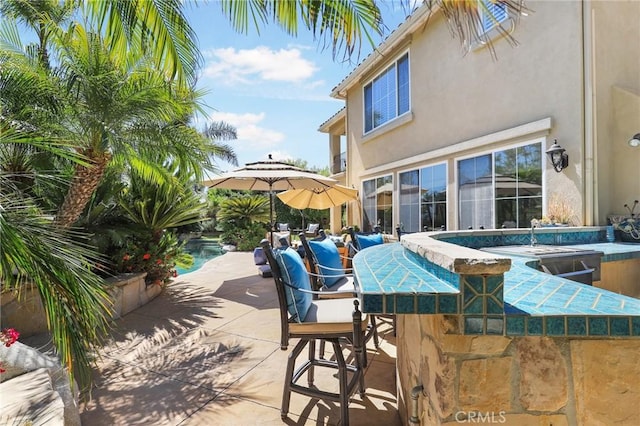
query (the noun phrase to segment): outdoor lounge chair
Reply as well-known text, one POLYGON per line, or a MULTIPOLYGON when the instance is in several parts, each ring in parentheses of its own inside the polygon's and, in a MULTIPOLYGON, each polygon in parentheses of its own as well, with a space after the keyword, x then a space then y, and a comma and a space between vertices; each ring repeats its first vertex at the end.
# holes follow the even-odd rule
POLYGON ((310 223, 304 231, 305 236, 307 236, 314 237, 318 235, 320 228, 320 224, 316 223, 310 223))
MULTIPOLYGON (((313 299, 313 293, 308 275, 302 259, 297 252, 290 247, 284 247, 272 250, 267 240, 263 240, 261 244, 271 267, 279 301, 281 324, 281 350, 287 350, 290 337, 299 339, 288 358, 285 376, 281 414, 282 419, 287 417, 292 391, 314 398, 338 402, 340 406, 341 425, 349 425, 348 401, 357 388, 364 398, 364 384, 363 355, 364 336, 368 321, 366 316, 361 313, 357 299, 350 298, 332 299, 313 299), (313 386, 315 367, 331 368, 332 373, 336 368, 339 385, 339 393, 321 390, 313 386), (332 343, 334 350, 334 361, 316 357, 316 341, 332 343), (345 342, 352 351, 353 362, 348 364, 344 358, 342 345, 345 342), (307 345, 309 347, 308 358, 296 368, 296 361, 307 345), (298 383, 306 371, 308 387, 298 383)), ((283 247, 287 241, 282 241, 283 247)))

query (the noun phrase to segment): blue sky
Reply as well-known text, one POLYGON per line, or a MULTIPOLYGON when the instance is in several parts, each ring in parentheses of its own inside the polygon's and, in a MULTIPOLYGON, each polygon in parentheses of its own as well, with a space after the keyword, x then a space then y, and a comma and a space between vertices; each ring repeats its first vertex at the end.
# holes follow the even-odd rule
MULTIPOLYGON (((359 63, 357 55, 349 62, 343 64, 341 55, 334 62, 330 48, 323 50, 305 28, 297 37, 290 36, 273 24, 266 26, 258 35, 253 28, 247 35, 236 33, 223 15, 218 2, 196 3, 186 1, 186 15, 197 34, 201 51, 206 62, 199 81, 199 88, 209 91, 204 100, 208 107, 208 118, 213 121, 224 121, 236 127, 239 139, 229 142, 237 153, 240 166, 248 162, 264 160, 270 152, 274 159, 302 159, 307 161, 309 167, 326 167, 329 163, 328 135, 316 131, 320 125, 343 107, 344 103, 330 97, 329 92, 359 63)), ((398 2, 387 1, 380 4, 385 22, 391 31, 403 21, 405 15, 398 2)), ((365 42, 362 46, 360 61, 373 49, 365 42)), ((220 170, 227 171, 236 167, 218 160, 220 170)))

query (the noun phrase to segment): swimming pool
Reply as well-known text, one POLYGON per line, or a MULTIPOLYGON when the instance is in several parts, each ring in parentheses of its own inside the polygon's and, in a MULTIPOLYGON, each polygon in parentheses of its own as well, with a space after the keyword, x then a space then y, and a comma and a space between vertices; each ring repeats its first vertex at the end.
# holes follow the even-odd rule
POLYGON ((225 253, 224 251, 218 241, 219 240, 203 239, 191 239, 186 243, 184 248, 187 253, 191 254, 194 258, 194 264, 189 268, 185 268, 175 267, 179 275, 195 271, 208 261, 225 253))

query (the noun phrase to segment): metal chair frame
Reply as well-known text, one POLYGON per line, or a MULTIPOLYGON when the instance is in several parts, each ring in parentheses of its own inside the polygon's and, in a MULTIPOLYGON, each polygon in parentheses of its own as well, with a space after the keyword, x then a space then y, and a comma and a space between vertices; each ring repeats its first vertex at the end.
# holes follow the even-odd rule
MULTIPOLYGON (((265 239, 261 243, 270 265, 278 296, 281 324, 281 350, 287 350, 290 338, 300 339, 289 355, 286 369, 281 412, 281 418, 286 419, 289 410, 291 391, 322 400, 334 401, 340 404, 341 425, 349 425, 348 400, 357 388, 362 398, 365 392, 364 381, 364 336, 367 322, 363 320, 357 299, 353 300, 354 309, 350 328, 346 322, 336 323, 327 323, 324 332, 321 327, 326 323, 300 323, 289 317, 285 289, 288 285, 282 278, 282 272, 274 256, 270 244, 265 239), (324 391, 313 386, 315 366, 336 369, 339 382, 339 393, 324 391), (326 341, 333 345, 336 360, 329 360, 315 357, 316 341, 320 341, 323 346, 326 341), (348 364, 344 357, 341 344, 348 341, 353 350, 353 364, 348 364), (309 349, 308 359, 296 368, 296 361, 307 345, 309 349), (306 372, 308 386, 297 383, 306 372), (353 374, 349 381, 349 373, 353 374)), ((344 300, 326 299, 314 301, 318 308, 332 310, 344 308, 344 300)))

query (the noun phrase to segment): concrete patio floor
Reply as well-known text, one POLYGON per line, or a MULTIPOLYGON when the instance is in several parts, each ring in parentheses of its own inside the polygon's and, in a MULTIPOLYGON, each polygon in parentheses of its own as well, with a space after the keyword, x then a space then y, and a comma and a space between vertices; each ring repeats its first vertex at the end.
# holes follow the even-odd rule
MULTIPOLYGON (((295 342, 291 343, 287 351, 280 350, 279 312, 273 279, 258 276, 252 253, 231 252, 208 262, 198 271, 178 277, 160 296, 114 323, 112 337, 102 352, 89 401, 81 406, 82 425, 253 425, 276 424, 305 425, 333 425, 339 423, 339 406, 335 403, 320 401, 293 393, 288 418, 283 421, 280 416, 284 371, 288 355, 295 342)), ((378 326, 381 339, 380 347, 376 350, 371 340, 368 345, 368 365, 365 376, 366 394, 363 400, 356 394, 349 405, 350 425, 400 425, 395 396, 395 344, 390 323, 383 322, 378 326)), ((337 385, 337 381, 324 371, 318 370, 315 383, 322 388, 337 385)))

